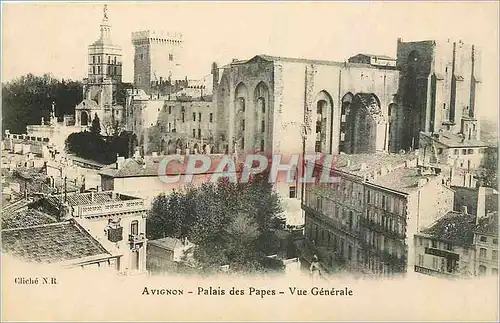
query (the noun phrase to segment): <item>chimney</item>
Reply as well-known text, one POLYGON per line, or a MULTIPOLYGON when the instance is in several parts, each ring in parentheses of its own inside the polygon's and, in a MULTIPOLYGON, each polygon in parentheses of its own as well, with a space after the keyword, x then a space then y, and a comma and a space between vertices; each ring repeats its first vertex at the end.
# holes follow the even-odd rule
POLYGON ((478 189, 477 209, 477 218, 482 218, 486 216, 486 188, 482 186, 478 189))
POLYGON ((351 165, 351 160, 348 159, 347 161, 347 165, 345 166, 350 167, 351 165))
POLYGON ((464 215, 468 215, 468 209, 466 205, 463 205, 462 208, 462 214, 464 215))
POLYGON ((125 161, 125 158, 123 157, 118 156, 117 158, 116 165, 116 169, 121 169, 125 161))
POLYGON ((91 195, 90 196, 92 204, 93 202, 94 204, 95 197, 95 195, 94 191, 91 191, 91 195))

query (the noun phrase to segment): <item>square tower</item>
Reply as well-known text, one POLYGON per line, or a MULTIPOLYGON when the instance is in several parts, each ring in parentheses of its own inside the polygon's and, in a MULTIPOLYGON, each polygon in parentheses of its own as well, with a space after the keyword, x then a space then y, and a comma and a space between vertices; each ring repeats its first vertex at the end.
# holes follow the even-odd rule
POLYGON ((184 43, 182 34, 180 33, 157 31, 140 31, 132 33, 132 43, 135 49, 134 62, 134 85, 149 94, 152 87, 164 81, 181 79, 185 76, 181 74, 181 58, 184 43))
POLYGON ((400 108, 404 113, 399 114, 404 118, 405 127, 401 131, 401 149, 415 148, 418 144, 419 132, 426 132, 450 131, 457 134, 464 132, 463 125, 466 118, 465 124, 476 123, 478 93, 481 81, 481 74, 480 53, 477 47, 466 44, 461 41, 455 42, 449 40, 445 41, 430 41, 404 42, 398 39, 397 50, 397 67, 400 71, 400 78, 398 94, 400 108))

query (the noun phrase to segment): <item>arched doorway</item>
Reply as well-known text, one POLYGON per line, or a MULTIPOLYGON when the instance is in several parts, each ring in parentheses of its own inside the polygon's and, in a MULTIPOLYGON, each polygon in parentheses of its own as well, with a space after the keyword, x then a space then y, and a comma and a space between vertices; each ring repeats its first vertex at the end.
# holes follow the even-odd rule
POLYGON ((180 150, 182 155, 183 152, 182 151, 183 147, 181 139, 180 138, 176 140, 175 144, 176 154, 178 149, 179 150, 180 150))
POLYGON ((160 143, 160 153, 162 154, 166 154, 167 149, 166 144, 166 142, 163 138, 160 143))
POLYGON ((246 108, 248 93, 247 86, 242 82, 237 85, 235 92, 235 111, 234 138, 236 145, 236 149, 244 150, 245 148, 246 121, 247 111, 247 106, 246 108))
POLYGON ((352 113, 352 104, 354 96, 350 91, 343 96, 341 106, 340 126, 339 143, 339 152, 343 152, 345 153, 349 152, 349 148, 345 146, 347 141, 348 143, 350 139, 349 127, 352 123, 351 119, 352 113))
POLYGON ((80 125, 83 126, 88 126, 89 124, 89 117, 87 111, 82 111, 80 115, 80 125))
POLYGON ((198 153, 198 154, 202 152, 199 151, 199 147, 198 143, 195 143, 193 147, 193 151, 194 153, 198 153))
POLYGON ((315 152, 331 153, 332 139, 332 135, 333 131, 332 127, 333 113, 333 101, 327 91, 322 91, 317 94, 315 101, 316 103, 316 107, 315 132, 316 136, 315 145, 315 152))
POLYGON ((385 146, 385 118, 382 110, 380 106, 380 101, 376 95, 372 93, 357 93, 354 99, 352 113, 353 124, 351 128, 350 153, 374 153, 378 150, 382 150, 385 146))
POLYGON ((266 134, 270 132, 269 125, 271 124, 269 121, 269 113, 268 109, 269 101, 269 90, 267 85, 263 82, 259 82, 255 89, 254 94, 255 107, 253 115, 254 117, 254 132, 255 136, 252 137, 254 141, 253 145, 257 150, 264 151, 267 139, 266 134))
POLYGON ((175 153, 175 146, 172 142, 172 140, 169 140, 167 146, 167 154, 169 155, 175 153))

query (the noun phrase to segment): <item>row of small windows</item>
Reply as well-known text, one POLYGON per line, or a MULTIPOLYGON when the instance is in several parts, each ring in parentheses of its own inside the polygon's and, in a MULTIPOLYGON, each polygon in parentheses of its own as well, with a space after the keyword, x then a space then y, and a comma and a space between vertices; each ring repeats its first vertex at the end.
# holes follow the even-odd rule
MULTIPOLYGON (((487 237, 485 236, 481 236, 480 239, 481 242, 487 243, 488 241, 487 237)), ((496 245, 498 244, 498 240, 497 238, 493 238, 492 242, 494 242, 492 243, 496 245)))
MULTIPOLYGON (((169 61, 173 61, 174 60, 174 56, 173 54, 169 54, 169 61)), ((145 54, 141 53, 138 55, 140 60, 143 60, 144 59, 144 55, 145 54)))
POLYGON ((345 240, 328 231, 322 230, 318 225, 311 225, 306 230, 306 236, 311 240, 312 240, 319 245, 323 245, 332 246, 333 250, 339 252, 338 255, 343 258, 348 258, 346 259, 351 260, 354 255, 352 245, 345 240), (347 253, 345 247, 347 244, 347 253))
MULTIPOLYGON (((454 149, 453 153, 458 156, 459 155, 472 155, 474 154, 476 149, 470 148, 466 148, 468 149, 454 149)), ((443 154, 444 150, 443 148, 438 148, 437 151, 438 155, 439 155, 443 154)), ((485 149, 484 148, 480 148, 476 150, 480 153, 485 153, 485 149)))
POLYGON ((192 129, 193 138, 194 138, 198 137, 196 138, 201 139, 201 130, 199 127, 197 130, 198 134, 198 136, 196 136, 196 129, 192 129))
MULTIPOLYGON (((182 106, 181 115, 182 122, 185 122, 185 108, 183 107, 182 106)), ((192 115, 192 119, 195 123, 197 119, 197 117, 196 112, 193 112, 192 115)), ((213 123, 213 113, 210 113, 209 116, 209 122, 212 123, 213 123)), ((198 122, 202 122, 202 113, 198 113, 198 122)), ((168 114, 172 114, 172 106, 168 106, 168 110, 168 114)), ((167 107, 164 107, 164 110, 167 109, 167 107)))
MULTIPOLYGON (((92 64, 100 64, 105 62, 106 60, 104 59, 102 59, 102 57, 97 55, 92 55, 92 64)), ((117 56, 112 56, 106 55, 103 57, 108 57, 107 58, 107 64, 114 64, 116 65, 118 63, 117 56)))
POLYGON ((398 199, 388 196, 386 196, 378 192, 372 192, 369 190, 367 190, 366 195, 366 202, 371 204, 386 211, 397 214, 403 215, 404 211, 404 203, 402 200, 398 199))
MULTIPOLYGON (((487 249, 485 248, 480 248, 479 258, 480 257, 482 259, 487 259, 487 249)), ((492 250, 492 253, 491 260, 496 261, 498 261, 498 250, 492 250)))
POLYGON ((106 75, 118 75, 119 70, 117 66, 107 66, 107 68, 106 69, 102 69, 101 66, 92 66, 91 74, 96 75, 104 74, 103 71, 107 71, 106 75))

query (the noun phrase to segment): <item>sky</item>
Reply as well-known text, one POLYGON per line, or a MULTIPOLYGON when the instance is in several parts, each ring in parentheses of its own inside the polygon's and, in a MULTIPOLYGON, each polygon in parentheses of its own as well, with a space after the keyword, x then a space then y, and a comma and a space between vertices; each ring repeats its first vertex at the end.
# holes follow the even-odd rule
MULTIPOLYGON (((320 2, 191 2, 107 2, 109 20, 112 25, 112 41, 123 48, 123 80, 129 82, 133 81, 133 47, 131 43, 131 32, 142 30, 160 30, 180 32, 184 34, 185 43, 184 72, 191 79, 199 78, 210 73, 211 63, 215 61, 220 65, 228 63, 234 58, 245 59, 261 54, 343 61, 359 52, 396 56, 397 37, 407 41, 435 39, 441 40, 452 39, 474 44, 482 48, 484 108, 482 114, 496 118, 498 114, 499 67, 498 62, 498 3, 492 2, 320 2)), ((87 75, 87 46, 99 38, 99 25, 102 19, 104 2, 74 3, 43 2, 33 3, 2 3, 2 80, 6 81, 29 72, 38 75, 50 73, 59 78, 82 79, 87 75)))

